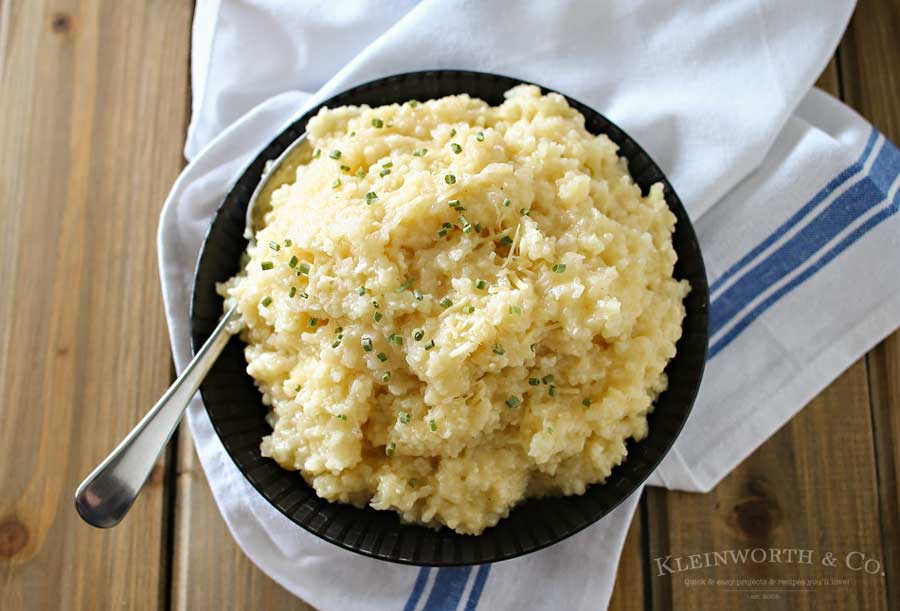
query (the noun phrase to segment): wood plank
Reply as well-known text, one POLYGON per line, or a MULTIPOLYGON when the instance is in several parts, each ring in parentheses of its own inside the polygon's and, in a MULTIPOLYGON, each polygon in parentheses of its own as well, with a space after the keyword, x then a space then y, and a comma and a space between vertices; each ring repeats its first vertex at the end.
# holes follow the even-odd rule
MULTIPOLYGON (((648 494, 651 608, 759 608, 762 602, 766 609, 799 609, 844 608, 887 609, 885 577, 864 575, 848 571, 840 565, 848 551, 858 551, 881 557, 881 529, 877 510, 878 487, 865 359, 858 361, 706 496, 653 489, 648 494), (764 562, 702 568, 683 573, 667 574, 653 563, 670 555, 687 559, 689 554, 760 547, 813 550, 814 564, 764 562), (813 586, 804 591, 754 593, 729 591, 737 587, 698 585, 687 580, 696 579, 806 579, 829 578, 849 579, 848 583, 836 586, 813 586), (820 564, 825 552, 833 552, 840 560, 836 569, 820 564)), ((832 61, 817 85, 838 95, 838 79, 836 63, 832 61)), ((770 589, 785 589, 779 583, 770 589)))
POLYGON ((645 593, 645 552, 643 546, 643 536, 641 519, 647 497, 644 493, 632 520, 624 545, 617 572, 613 593, 609 604, 608 611, 642 611, 646 608, 645 593))
MULTIPOLYGON (((881 557, 881 533, 876 508, 878 500, 865 364, 860 360, 713 490, 705 495, 651 490, 647 500, 651 523, 656 524, 650 533, 651 568, 656 558, 682 557, 686 563, 690 554, 753 548, 785 548, 813 550, 812 563, 747 562, 661 575, 659 569, 650 574, 653 608, 712 608, 745 609, 758 608, 763 601, 766 609, 817 609, 832 608, 887 609, 884 577, 853 573, 842 567, 846 553, 858 550, 875 557, 881 557), (694 579, 848 579, 849 583, 833 586, 818 585, 793 591, 765 593, 777 598, 760 601, 761 593, 734 592, 735 586, 699 586, 687 580, 694 579), (839 564, 834 569, 820 564, 826 552, 834 552, 839 564)), ((786 589, 780 583, 772 589, 786 589)))
POLYGON ((251 563, 231 536, 216 506, 186 427, 180 431, 177 485, 177 504, 175 524, 175 554, 173 560, 172 609, 188 611, 196 609, 237 610, 252 608, 305 611, 314 609, 286 591, 251 563))
POLYGON ((168 350, 156 265, 155 228, 163 198, 179 169, 187 86, 190 7, 184 2, 121 3, 110 0, 0 2, 0 232, 0 394, 0 609, 157 609, 163 601, 165 569, 162 473, 159 469, 128 518, 114 531, 98 531, 83 524, 74 511, 71 498, 79 481, 119 441, 163 391, 168 381, 168 350))
MULTIPOLYGON (((896 144, 900 141, 900 102, 896 99, 900 88, 900 3, 883 0, 861 0, 841 47, 842 75, 846 100, 896 144)), ((895 332, 868 355, 867 361, 870 381, 872 417, 875 433, 875 451, 879 482, 879 495, 885 572, 892 577, 887 579, 889 608, 900 608, 900 557, 900 333, 895 332)))
POLYGON ((871 389, 872 414, 875 433, 875 451, 879 482, 879 504, 881 519, 884 572, 891 577, 886 580, 889 608, 894 609, 900 608, 900 582, 896 577, 900 572, 900 333, 895 332, 868 355, 869 378, 871 389))

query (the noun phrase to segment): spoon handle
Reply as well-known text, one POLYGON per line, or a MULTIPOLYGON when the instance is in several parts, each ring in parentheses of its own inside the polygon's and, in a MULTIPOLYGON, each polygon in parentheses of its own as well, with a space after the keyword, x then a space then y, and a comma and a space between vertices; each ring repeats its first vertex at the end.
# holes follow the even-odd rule
POLYGON ((215 329, 182 373, 153 407, 129 434, 81 484, 76 491, 75 506, 81 517, 92 526, 103 528, 115 526, 129 510, 149 476, 157 459, 176 428, 189 402, 231 337, 226 328, 229 322, 236 317, 237 308, 233 306, 225 314, 215 329))

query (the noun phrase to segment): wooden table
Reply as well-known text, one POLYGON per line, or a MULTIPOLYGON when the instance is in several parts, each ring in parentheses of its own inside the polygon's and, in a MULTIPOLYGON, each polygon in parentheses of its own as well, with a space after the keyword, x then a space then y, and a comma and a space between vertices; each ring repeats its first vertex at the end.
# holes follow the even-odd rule
MULTIPOLYGON (((162 201, 183 164, 181 150, 189 114, 189 40, 192 6, 186 1, 0 0, 0 219, 0 445, 0 609, 308 609, 250 564, 229 535, 216 509, 188 437, 182 432, 158 463, 151 482, 126 520, 110 532, 91 529, 77 518, 71 502, 76 483, 121 439, 170 382, 172 370, 157 274, 155 233, 162 201)), ((900 513, 897 488, 900 471, 900 334, 895 333, 857 362, 708 495, 647 490, 629 531, 611 607, 615 609, 900 609, 900 513), (849 584, 775 593, 765 602, 748 593, 687 583, 682 575, 659 575, 654 559, 746 547, 816 549, 842 555, 856 550, 880 561, 887 576, 822 567, 772 563, 693 570, 691 578, 849 578, 849 584)), ((896 142, 900 140, 900 1, 861 0, 849 29, 818 84, 850 104, 896 142)))

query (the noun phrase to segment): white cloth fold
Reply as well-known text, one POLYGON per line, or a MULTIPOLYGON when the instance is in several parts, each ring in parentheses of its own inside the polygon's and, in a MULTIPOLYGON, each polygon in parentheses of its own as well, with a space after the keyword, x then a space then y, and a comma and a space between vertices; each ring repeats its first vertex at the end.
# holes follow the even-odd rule
MULTIPOLYGON (((846 106, 811 87, 839 40, 853 7, 852 1, 772 0, 597 2, 536 2, 465 1, 292 3, 276 0, 209 0, 198 2, 193 31, 193 113, 184 153, 191 161, 173 187, 163 211, 159 234, 161 278, 176 365, 181 370, 190 358, 188 309, 194 264, 205 231, 228 186, 259 149, 309 106, 352 85, 393 73, 432 68, 474 69, 519 77, 559 90, 601 111, 635 137, 661 165, 688 208, 701 241, 712 288, 710 358, 695 410, 674 448, 648 483, 684 490, 708 491, 840 372, 900 323, 900 280, 888 262, 898 258, 900 152, 846 106)), ((609 599, 619 555, 638 494, 596 525, 547 550, 491 566, 439 570, 397 566, 360 557, 323 542, 294 525, 258 495, 237 470, 216 437, 197 398, 187 413, 197 450, 219 508, 238 543, 256 564, 289 590, 321 609, 603 608, 609 599)))

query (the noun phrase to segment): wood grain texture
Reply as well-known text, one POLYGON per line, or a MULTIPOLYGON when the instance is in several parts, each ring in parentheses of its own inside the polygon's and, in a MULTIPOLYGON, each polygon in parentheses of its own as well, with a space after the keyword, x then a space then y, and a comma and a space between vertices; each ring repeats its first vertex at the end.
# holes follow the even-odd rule
MULTIPOLYGON (((897 97, 900 92, 900 2, 888 0, 861 0, 841 45, 841 73, 846 101, 896 144, 900 141, 900 104, 897 97)), ((887 593, 889 608, 900 608, 900 487, 900 333, 896 332, 871 351, 867 357, 875 444, 874 448, 878 473, 884 568, 887 575, 887 593)))
POLYGON ((650 532, 650 553, 653 608, 699 609, 704 608, 752 609, 764 604, 766 609, 887 609, 884 577, 854 574, 843 567, 831 568, 820 564, 825 553, 831 551, 842 561, 846 553, 859 550, 878 558, 882 555, 876 470, 873 458, 865 363, 860 360, 707 495, 651 490, 648 496, 649 521, 656 526, 650 532), (682 557, 686 563, 689 554, 750 548, 788 548, 814 550, 810 563, 751 562, 693 570, 688 573, 662 574, 654 564, 654 558, 682 557), (777 592, 776 599, 761 601, 753 593, 730 591, 737 588, 695 586, 686 580, 700 578, 727 579, 813 579, 834 577, 850 579, 847 584, 833 587, 817 586, 804 591, 777 592))
POLYGON ((78 483, 155 401, 168 382, 168 349, 156 269, 155 230, 162 199, 181 166, 190 9, 182 2, 124 3, 95 0, 0 2, 0 232, 0 396, 0 609, 157 609, 163 600, 165 565, 162 471, 158 471, 124 524, 111 531, 93 530, 78 519, 71 498, 78 483))
MULTIPOLYGON (((877 509, 879 501, 878 475, 872 449, 874 443, 865 358, 859 360, 706 496, 651 489, 648 495, 650 558, 650 582, 653 608, 697 609, 702 608, 751 609, 764 605, 766 609, 887 609, 886 578, 850 572, 843 567, 831 568, 820 564, 825 552, 833 552, 842 560, 847 552, 860 551, 879 558, 883 556, 881 523, 877 509), (698 569, 684 574, 666 574, 653 560, 670 556, 687 558, 689 554, 748 548, 795 548, 813 550, 814 563, 751 563, 698 569), (738 587, 692 585, 687 579, 810 579, 835 577, 849 580, 849 584, 831 587, 815 586, 803 591, 754 593, 737 591, 738 587)), ((837 62, 832 61, 816 84, 834 95, 841 94, 837 62)))
POLYGON ((641 519, 642 512, 646 497, 646 492, 642 497, 633 517, 623 548, 618 567, 614 588, 608 609, 610 611, 643 611, 646 607, 644 584, 645 580, 645 551, 643 547, 643 533, 641 519))
POLYGON ((237 610, 253 608, 258 609, 276 609, 280 611, 306 611, 314 609, 285 590, 251 563, 231 536, 216 506, 186 427, 182 429, 180 438, 177 483, 177 497, 172 589, 172 608, 178 611, 187 611, 196 609, 237 610))

